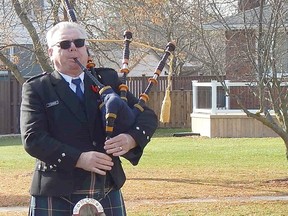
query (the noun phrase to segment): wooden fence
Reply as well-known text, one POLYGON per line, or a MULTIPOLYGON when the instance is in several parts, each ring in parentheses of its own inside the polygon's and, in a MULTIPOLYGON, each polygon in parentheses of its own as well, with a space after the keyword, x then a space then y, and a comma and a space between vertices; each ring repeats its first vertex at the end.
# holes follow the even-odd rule
MULTIPOLYGON (((174 77, 174 75, 171 79, 171 90, 186 90, 191 91, 192 89, 192 82, 193 80, 197 80, 200 82, 209 82, 212 80, 216 80, 218 79, 214 76, 190 76, 174 77)), ((143 77, 128 77, 127 82, 129 89, 135 96, 140 95, 140 93, 144 92, 148 84, 148 78, 150 77, 141 76, 143 77)), ((168 84, 168 80, 167 77, 158 77, 157 81, 158 81, 157 85, 153 86, 153 92, 164 91, 166 90, 168 84)), ((224 80, 224 77, 220 78, 224 80)))
MULTIPOLYGON (((168 123, 161 123, 159 120, 159 127, 162 128, 190 128, 191 126, 191 119, 190 115, 192 112, 192 91, 186 90, 174 90, 170 92, 170 99, 171 103, 170 114, 169 111, 170 117, 170 122, 168 123)), ((157 92, 152 92, 150 95, 150 99, 147 104, 147 105, 155 111, 159 118, 160 118, 161 110, 165 93, 164 91, 161 91, 157 92)))
POLYGON ((21 99, 21 86, 10 74, 7 76, 0 76, 0 134, 4 134, 19 133, 19 114, 21 99))
MULTIPOLYGON (((171 102, 170 117, 170 122, 164 124, 159 121, 159 127, 163 127, 176 128, 183 127, 187 128, 191 127, 191 122, 190 115, 192 111, 192 80, 209 81, 215 77, 209 76, 195 77, 172 77, 172 87, 170 93, 171 102)), ((0 134, 4 134, 19 133, 19 118, 20 114, 21 92, 21 86, 14 77, 10 75, 0 76, 0 134)), ((165 90, 167 86, 167 78, 163 77, 160 77, 156 86, 153 86, 151 93, 149 95, 150 98, 147 105, 153 109, 160 118, 161 107, 165 94, 165 90)), ((127 83, 131 92, 132 92, 137 96, 144 91, 148 84, 147 77, 139 77, 137 78, 129 78, 127 83)))

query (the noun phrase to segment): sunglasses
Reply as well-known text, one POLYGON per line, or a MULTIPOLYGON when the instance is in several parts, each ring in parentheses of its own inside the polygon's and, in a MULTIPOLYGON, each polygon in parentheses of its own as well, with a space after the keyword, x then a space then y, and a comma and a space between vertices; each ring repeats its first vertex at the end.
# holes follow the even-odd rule
POLYGON ((74 43, 75 47, 79 48, 84 46, 85 44, 85 39, 77 39, 73 40, 66 40, 59 42, 58 42, 54 45, 53 46, 57 45, 58 46, 62 49, 69 49, 71 46, 72 42, 74 43))

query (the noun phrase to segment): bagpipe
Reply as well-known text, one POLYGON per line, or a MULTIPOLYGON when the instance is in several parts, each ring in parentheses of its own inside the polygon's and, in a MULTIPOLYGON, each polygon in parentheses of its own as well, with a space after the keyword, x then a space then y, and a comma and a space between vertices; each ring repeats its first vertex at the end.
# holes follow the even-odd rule
POLYGON ((175 49, 174 43, 168 43, 165 52, 154 73, 153 77, 148 79, 148 85, 145 90, 140 96, 138 102, 134 106, 132 110, 128 105, 126 96, 128 87, 125 83, 124 85, 125 78, 122 77, 122 83, 119 87, 120 92, 120 96, 114 92, 114 91, 110 86, 106 86, 101 83, 93 74, 93 67, 90 70, 85 67, 76 59, 74 59, 75 61, 94 83, 99 89, 99 93, 102 102, 99 107, 104 118, 103 120, 106 124, 105 125, 106 139, 124 132, 128 130, 133 124, 137 115, 144 111, 144 107, 149 99, 149 94, 153 86, 159 82, 157 80, 161 73, 171 52, 175 49))

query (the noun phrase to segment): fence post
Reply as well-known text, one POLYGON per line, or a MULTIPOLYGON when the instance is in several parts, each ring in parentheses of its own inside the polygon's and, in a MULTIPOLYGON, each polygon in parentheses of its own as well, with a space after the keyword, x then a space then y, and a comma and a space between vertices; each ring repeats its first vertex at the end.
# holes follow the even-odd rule
POLYGON ((144 92, 146 87, 146 83, 145 80, 146 82, 145 76, 146 78, 145 74, 142 74, 142 85, 141 83, 142 87, 142 92, 141 90, 140 94, 144 92))
POLYGON ((192 80, 192 100, 193 98, 192 103, 192 112, 197 109, 198 105, 198 89, 197 85, 198 81, 196 80, 192 80))
POLYGON ((230 109, 230 98, 229 94, 230 90, 230 84, 229 86, 230 80, 225 80, 225 84, 229 92, 225 91, 226 100, 225 104, 226 102, 225 107, 225 109, 228 110, 230 109))
POLYGON ((217 81, 213 80, 211 80, 211 86, 212 90, 211 97, 211 112, 212 114, 216 114, 217 106, 217 81))
POLYGON ((182 88, 180 89, 181 93, 181 127, 183 128, 185 125, 186 113, 184 107, 184 103, 185 105, 184 100, 184 89, 182 88), (184 117, 185 115, 185 119, 184 117))

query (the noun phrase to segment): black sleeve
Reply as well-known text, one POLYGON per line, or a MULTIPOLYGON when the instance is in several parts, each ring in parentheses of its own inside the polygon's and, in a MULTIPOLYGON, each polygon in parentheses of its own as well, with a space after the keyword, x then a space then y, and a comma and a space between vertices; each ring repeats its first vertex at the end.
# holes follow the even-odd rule
MULTIPOLYGON (((139 113, 136 118, 136 120, 134 124, 127 132, 127 134, 129 134, 133 137, 137 144, 136 148, 130 150, 124 157, 130 161, 133 165, 137 165, 143 153, 143 151, 146 146, 150 141, 158 125, 158 120, 156 115, 155 112, 146 106, 145 106, 143 112, 139 112, 139 113)), ((130 95, 130 93, 129 92, 127 97, 129 102, 130 95)))

